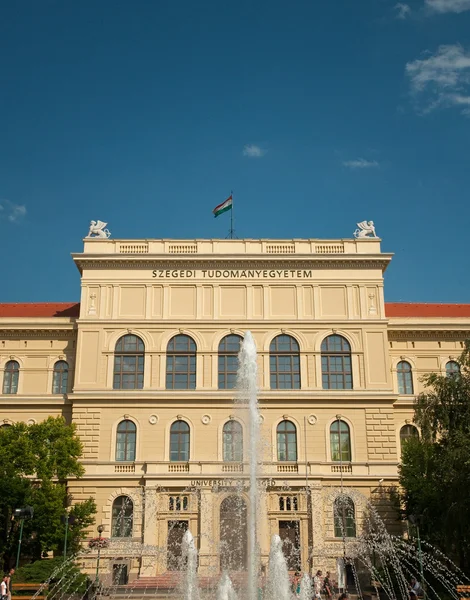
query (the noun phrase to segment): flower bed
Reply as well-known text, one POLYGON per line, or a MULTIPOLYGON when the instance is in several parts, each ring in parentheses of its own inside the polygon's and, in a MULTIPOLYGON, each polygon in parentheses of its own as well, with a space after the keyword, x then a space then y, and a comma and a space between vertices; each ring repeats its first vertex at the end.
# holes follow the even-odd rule
POLYGON ((104 548, 108 548, 110 542, 108 538, 98 537, 99 538, 94 538, 89 541, 88 546, 88 547, 93 549, 96 548, 102 549, 104 548))

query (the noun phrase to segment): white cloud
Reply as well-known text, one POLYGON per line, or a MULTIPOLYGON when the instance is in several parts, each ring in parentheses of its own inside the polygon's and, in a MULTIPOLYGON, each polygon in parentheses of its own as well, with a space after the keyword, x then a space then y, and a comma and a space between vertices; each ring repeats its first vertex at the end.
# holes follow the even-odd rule
POLYGON ((243 151, 243 155, 252 158, 260 158, 266 154, 266 150, 262 149, 260 146, 252 144, 248 144, 244 146, 243 151))
POLYGON ((0 203, 0 216, 5 218, 11 222, 16 222, 22 219, 26 215, 27 211, 26 207, 23 205, 16 204, 7 200, 2 200, 0 203))
POLYGON ((460 13, 470 9, 470 0, 425 0, 425 5, 429 8, 434 12, 441 13, 445 13, 449 12, 456 13, 460 13))
POLYGON ((371 161, 363 158, 358 158, 358 159, 346 161, 343 161, 342 165, 353 170, 358 169, 364 169, 375 168, 379 167, 379 163, 375 160, 371 161))
POLYGON ((407 18, 408 14, 412 11, 409 5, 404 3, 398 2, 393 8, 397 11, 396 18, 401 19, 403 20, 407 18))
POLYGON ((415 60, 406 64, 406 73, 410 80, 411 90, 420 112, 427 113, 439 107, 467 107, 461 112, 468 114, 470 91, 470 52, 466 52, 462 46, 456 45, 441 45, 435 54, 427 53, 425 58, 415 60))

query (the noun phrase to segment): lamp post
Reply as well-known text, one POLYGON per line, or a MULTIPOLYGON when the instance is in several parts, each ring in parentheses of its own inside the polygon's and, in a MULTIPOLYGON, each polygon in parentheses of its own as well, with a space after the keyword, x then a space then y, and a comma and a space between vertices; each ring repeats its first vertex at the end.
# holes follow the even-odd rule
POLYGON ((21 549, 22 539, 23 533, 24 521, 26 517, 32 518, 34 513, 33 507, 28 506, 14 510, 14 517, 20 519, 20 532, 17 552, 16 565, 15 569, 18 569, 21 549))
POLYGON ((340 522, 342 536, 343 552, 342 563, 344 582, 343 592, 347 592, 348 587, 347 582, 347 577, 346 566, 347 562, 346 551, 346 529, 347 525, 345 512, 344 497, 343 467, 342 452, 341 427, 342 421, 342 415, 337 413, 336 418, 338 434, 338 447, 339 455, 340 477, 341 497, 341 501, 338 507, 340 511, 338 518, 340 522))
POLYGON ((73 525, 75 521, 75 516, 69 514, 66 510, 65 516, 62 516, 61 519, 62 522, 65 523, 65 527, 64 548, 63 554, 64 556, 64 563, 66 560, 67 551, 68 531, 69 525, 73 525))
POLYGON ((421 584, 423 591, 423 596, 424 600, 426 599, 426 594, 424 582, 423 562, 422 555, 420 536, 419 524, 420 516, 413 515, 409 515, 408 519, 416 528, 417 541, 418 547, 418 552, 420 571, 421 584))
POLYGON ((97 559, 96 574, 95 581, 96 589, 98 589, 99 581, 99 565, 100 561, 101 541, 101 535, 104 529, 103 525, 101 523, 97 528, 99 535, 99 539, 98 550, 97 559))

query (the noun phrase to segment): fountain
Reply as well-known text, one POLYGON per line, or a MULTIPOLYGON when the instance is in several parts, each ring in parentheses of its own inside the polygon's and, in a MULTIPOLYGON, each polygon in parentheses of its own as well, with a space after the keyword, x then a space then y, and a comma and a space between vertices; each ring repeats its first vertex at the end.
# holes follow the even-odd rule
POLYGON ((185 568, 182 589, 182 595, 185 600, 199 600, 199 590, 197 580, 197 560, 198 562, 197 550, 194 543, 194 539, 190 531, 186 531, 183 537, 182 560, 185 568))
POLYGON ((301 581, 300 586, 299 600, 312 600, 313 595, 311 579, 306 572, 302 577, 301 581))
POLYGON ((248 512, 248 600, 257 600, 258 594, 259 548, 257 541, 257 516, 259 509, 258 471, 260 463, 258 454, 259 450, 259 429, 260 419, 257 396, 257 358, 256 347, 251 332, 247 331, 239 355, 239 368, 237 382, 238 396, 237 401, 241 408, 245 410, 248 422, 249 438, 248 454, 249 468, 249 490, 250 506, 248 512))
POLYGON ((219 582, 217 590, 217 600, 237 600, 237 596, 235 591, 231 580, 226 571, 224 571, 219 582))
POLYGON ((281 539, 278 535, 274 535, 272 539, 269 560, 268 573, 265 592, 265 596, 267 600, 276 600, 274 599, 288 600, 291 596, 289 575, 285 558, 282 549, 282 543, 281 539))

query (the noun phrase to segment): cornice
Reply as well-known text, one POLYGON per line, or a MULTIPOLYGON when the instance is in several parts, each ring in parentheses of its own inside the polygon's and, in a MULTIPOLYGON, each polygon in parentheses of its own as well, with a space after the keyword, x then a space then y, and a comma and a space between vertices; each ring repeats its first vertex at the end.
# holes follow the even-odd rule
POLYGON ((29 337, 36 338, 41 338, 48 339, 52 336, 60 335, 61 337, 72 338, 77 337, 77 328, 75 323, 69 328, 57 327, 59 328, 38 328, 33 323, 27 325, 19 324, 12 325, 8 327, 0 326, 0 337, 6 338, 17 337, 24 333, 29 337))
POLYGON ((13 403, 15 412, 31 409, 31 406, 45 408, 53 406, 58 407, 65 406, 73 403, 68 395, 40 395, 34 396, 22 394, 15 394, 13 395, 0 395, 0 406, 4 406, 8 408, 13 408, 13 403))
POLYGON ((422 340, 437 339, 450 339, 460 341, 470 338, 470 321, 467 329, 444 329, 440 328, 432 329, 412 329, 390 330, 389 328, 387 332, 389 341, 400 340, 418 339, 422 340))
MULTIPOLYGON (((187 483, 193 481, 234 480, 249 481, 249 474, 233 474, 220 472, 220 474, 212 474, 177 473, 173 474, 163 473, 150 474, 140 473, 85 474, 79 479, 68 479, 69 483, 113 481, 118 482, 140 481, 149 482, 158 482, 158 489, 165 485, 171 490, 183 487, 192 488, 187 483)), ((363 485, 369 487, 371 482, 376 482, 380 475, 372 474, 358 474, 338 473, 332 474, 311 473, 309 477, 310 485, 314 482, 334 482, 335 487, 341 478, 349 482, 348 485, 363 485)), ((262 479, 276 481, 276 486, 269 488, 281 490, 286 482, 290 482, 292 486, 300 486, 300 488, 295 487, 292 489, 305 489, 305 462, 298 461, 298 473, 288 473, 262 474, 262 479)), ((365 465, 374 465, 386 467, 390 466, 397 467, 399 461, 382 461, 376 463, 370 462, 365 465)), ((387 481, 398 481, 399 475, 385 474, 387 481)), ((101 463, 90 462, 86 464, 94 466, 101 463)), ((307 465, 320 465, 321 463, 312 463, 308 461, 307 465)), ((200 465, 199 461, 191 461, 191 464, 200 465)), ((264 468, 270 465, 276 463, 263 463, 264 468)), ((361 467, 362 463, 352 465, 361 467)))
POLYGON ((368 255, 324 255, 316 257, 299 256, 295 258, 287 257, 282 259, 278 256, 272 257, 268 255, 256 256, 238 256, 219 258, 211 256, 200 256, 189 259, 185 257, 173 256, 164 258, 150 255, 133 257, 93 255, 82 255, 73 255, 75 263, 81 272, 83 268, 92 269, 134 269, 139 268, 174 269, 176 263, 180 269, 255 269, 261 265, 266 265, 270 269, 307 269, 311 268, 320 269, 361 269, 380 268, 384 271, 392 258, 392 254, 368 255))
MULTIPOLYGON (((183 402, 186 406, 202 404, 206 406, 225 405, 233 406, 235 394, 231 391, 226 391, 215 389, 209 390, 193 390, 186 392, 166 390, 136 390, 133 394, 128 391, 104 390, 93 390, 75 391, 68 396, 72 403, 101 402, 108 404, 129 406, 129 401, 135 407, 140 403, 155 406, 156 402, 160 407, 180 406, 183 402)), ((379 404, 388 404, 397 400, 398 395, 390 390, 343 390, 336 392, 329 390, 327 394, 322 390, 284 390, 277 392, 270 390, 258 392, 258 398, 261 410, 264 408, 262 403, 287 406, 290 401, 295 402, 295 405, 302 404, 311 405, 314 401, 316 407, 336 405, 349 405, 360 402, 379 404)))
POLYGON ((87 316, 79 319, 77 324, 79 328, 98 325, 115 329, 121 327, 127 329, 132 325, 131 329, 143 328, 152 331, 169 331, 173 329, 179 329, 183 324, 185 330, 194 329, 208 328, 212 331, 215 327, 219 331, 241 328, 251 329, 255 327, 271 331, 281 328, 285 329, 294 328, 298 331, 311 333, 313 332, 338 330, 346 326, 349 331, 361 331, 365 327, 370 328, 374 326, 381 330, 387 325, 387 320, 378 317, 363 319, 346 319, 327 317, 300 319, 274 317, 270 319, 248 318, 237 318, 235 326, 233 320, 228 321, 226 317, 217 318, 199 319, 156 317, 145 319, 141 317, 121 317, 113 319, 87 316))
POLYGON ((400 397, 394 402, 393 407, 398 410, 403 409, 405 409, 414 408, 414 407, 416 403, 417 396, 412 396, 410 397, 400 397))

